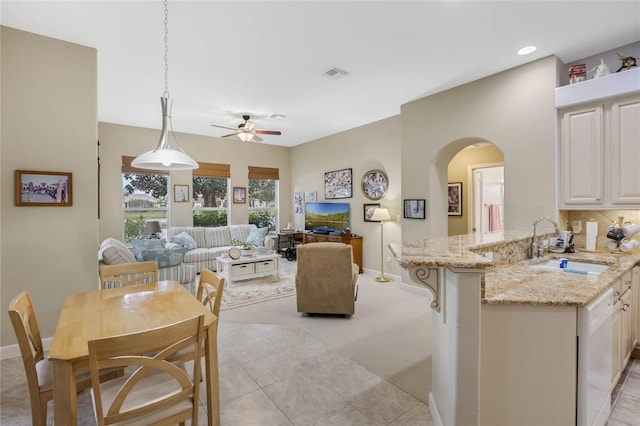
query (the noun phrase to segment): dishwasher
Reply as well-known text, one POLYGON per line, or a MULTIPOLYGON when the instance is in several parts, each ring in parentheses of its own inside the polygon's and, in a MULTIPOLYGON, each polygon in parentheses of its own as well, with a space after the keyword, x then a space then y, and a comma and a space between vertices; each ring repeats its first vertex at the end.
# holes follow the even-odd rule
POLYGON ((612 329, 613 295, 612 289, 608 289, 586 306, 578 309, 578 364, 577 387, 577 426, 604 426, 610 414, 611 406, 610 384, 612 363, 612 329))

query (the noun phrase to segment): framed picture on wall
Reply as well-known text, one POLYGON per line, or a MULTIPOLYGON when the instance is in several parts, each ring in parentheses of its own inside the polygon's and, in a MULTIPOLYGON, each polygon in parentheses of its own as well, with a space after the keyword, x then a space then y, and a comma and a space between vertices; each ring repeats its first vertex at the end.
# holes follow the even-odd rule
POLYGON ((233 203, 236 204, 245 204, 246 202, 246 187, 233 187, 233 203))
POLYGON ((385 172, 375 169, 377 170, 371 170, 365 173, 362 178, 361 185, 363 193, 366 197, 372 200, 381 200, 385 195, 388 188, 388 178, 385 172))
POLYGON ((72 173, 62 172, 40 171, 15 170, 15 206, 72 206, 72 173))
POLYGON ((352 198, 352 169, 348 168, 329 172, 325 172, 324 177, 325 195, 325 199, 331 199, 352 198))
POLYGON ((415 219, 425 219, 425 199, 404 199, 404 218, 415 219))
POLYGON ((304 213, 303 202, 303 194, 301 193, 294 193, 294 212, 298 214, 303 213, 304 213))
POLYGON ((368 204, 363 204, 364 220, 364 222, 380 222, 375 220, 371 220, 371 218, 376 208, 378 208, 382 205, 379 203, 372 203, 368 204))
POLYGON ((462 182, 455 182, 451 183, 448 183, 448 216, 462 216, 462 182))
POLYGON ((179 203, 183 203, 189 202, 189 185, 174 185, 174 202, 179 203))
POLYGON ((311 192, 308 192, 304 195, 306 195, 306 203, 316 203, 317 197, 317 192, 315 191, 311 192))

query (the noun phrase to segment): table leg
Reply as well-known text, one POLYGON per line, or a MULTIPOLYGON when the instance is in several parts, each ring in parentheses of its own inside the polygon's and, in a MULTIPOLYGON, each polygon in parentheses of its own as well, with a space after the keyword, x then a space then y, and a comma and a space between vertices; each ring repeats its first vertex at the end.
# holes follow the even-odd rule
POLYGON ((63 360, 52 360, 53 364, 53 369, 54 425, 61 425, 76 426, 77 422, 77 407, 76 384, 71 363, 63 360))
POLYGON ((208 426, 220 426, 220 406, 219 389, 218 366, 217 341, 217 318, 215 323, 208 327, 205 348, 206 379, 207 389, 207 402, 208 426))

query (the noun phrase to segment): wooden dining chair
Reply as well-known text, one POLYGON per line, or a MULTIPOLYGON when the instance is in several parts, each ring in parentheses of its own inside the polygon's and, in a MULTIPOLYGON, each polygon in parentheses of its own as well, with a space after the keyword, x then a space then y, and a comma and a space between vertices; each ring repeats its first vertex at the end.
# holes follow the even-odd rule
POLYGON ((197 299, 202 302, 205 306, 209 308, 216 317, 219 317, 221 303, 224 286, 224 279, 214 272, 203 267, 200 274, 197 292, 197 299))
POLYGON ((204 315, 165 326, 134 333, 92 340, 88 342, 89 354, 89 363, 92 381, 92 394, 98 426, 122 422, 128 424, 185 424, 186 420, 191 420, 192 425, 198 424, 199 393, 201 372, 200 362, 195 362, 190 376, 182 362, 173 362, 170 357, 176 352, 190 347, 193 351, 192 358, 198 360, 202 357, 204 333, 204 315), (98 373, 101 368, 125 368, 131 373, 121 378, 100 384, 98 373))
POLYGON ((100 281, 101 289, 106 289, 110 288, 121 287, 158 281, 158 268, 156 260, 141 262, 118 264, 110 265, 100 264, 100 281))
MULTIPOLYGON (((21 353, 26 375, 31 405, 32 421, 33 426, 45 426, 47 417, 47 403, 53 399, 53 366, 44 356, 43 346, 35 311, 32 301, 28 292, 24 291, 20 293, 11 300, 8 311, 21 353)), ((91 386, 91 378, 89 372, 76 374, 76 388, 79 393, 91 386)), ((124 375, 120 368, 101 372, 98 378, 102 381, 107 381, 124 375)))

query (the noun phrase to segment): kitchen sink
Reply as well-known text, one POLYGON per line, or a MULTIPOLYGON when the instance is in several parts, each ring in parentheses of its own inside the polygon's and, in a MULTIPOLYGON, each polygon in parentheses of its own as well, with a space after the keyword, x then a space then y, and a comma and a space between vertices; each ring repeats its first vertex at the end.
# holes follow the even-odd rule
POLYGON ((582 274, 587 275, 597 275, 605 271, 610 267, 606 264, 590 263, 569 260, 566 268, 560 268, 560 259, 552 259, 541 263, 528 265, 529 268, 536 269, 559 272, 565 272, 582 274))

